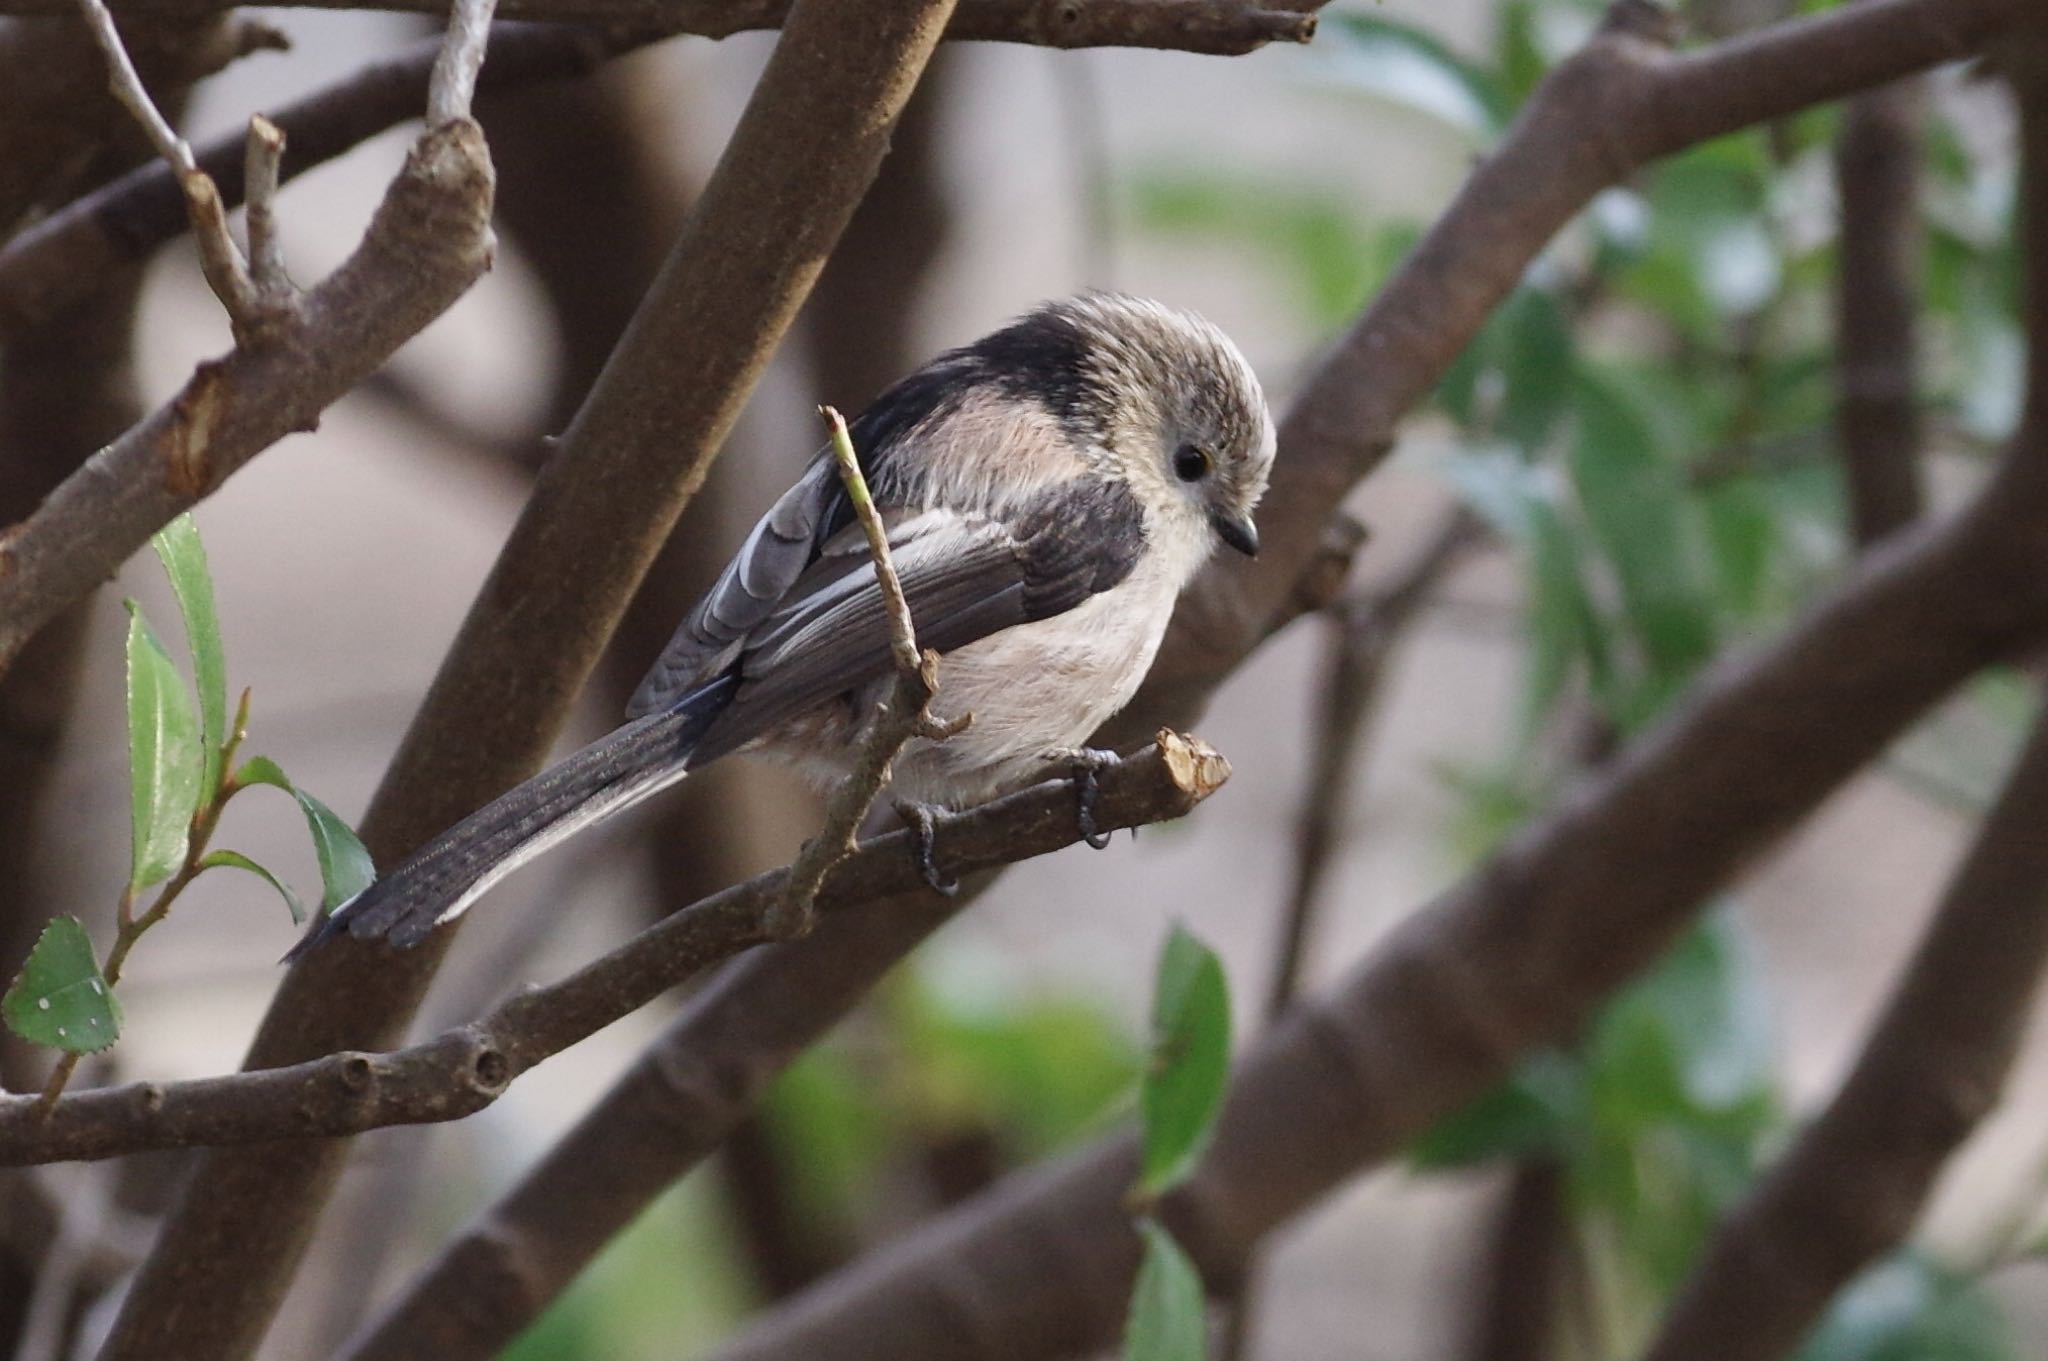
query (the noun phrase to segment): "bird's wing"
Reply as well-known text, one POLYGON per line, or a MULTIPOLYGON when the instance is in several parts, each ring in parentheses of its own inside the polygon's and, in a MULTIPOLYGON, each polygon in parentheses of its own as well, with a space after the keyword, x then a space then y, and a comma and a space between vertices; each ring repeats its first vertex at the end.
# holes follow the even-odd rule
POLYGON ((721 576, 681 624, 629 702, 627 714, 634 718, 662 709, 729 667, 747 635, 769 617, 819 554, 820 541, 844 494, 830 458, 818 458, 757 523, 721 576))
MULTIPOLYGON (((890 550, 920 646, 948 652, 1011 626, 1059 614, 1128 577, 1144 547, 1143 516, 1137 498, 1122 484, 1088 480, 1049 488, 1016 515, 997 517, 938 509, 903 515, 889 526, 890 550)), ((778 607, 768 614, 739 649, 735 698, 698 750, 698 761, 708 760, 826 700, 858 689, 887 673, 892 664, 886 606, 858 523, 836 533, 778 607)))

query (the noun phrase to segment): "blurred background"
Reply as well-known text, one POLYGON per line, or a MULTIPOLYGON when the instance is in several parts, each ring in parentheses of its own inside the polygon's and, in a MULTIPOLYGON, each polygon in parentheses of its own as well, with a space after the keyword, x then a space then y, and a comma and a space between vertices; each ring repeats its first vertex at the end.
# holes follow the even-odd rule
MULTIPOLYGON (((1185 823, 1017 867, 790 1074, 729 1150, 660 1202, 511 1353, 525 1361, 692 1355, 757 1307, 1002 1174, 1129 1115, 1156 949, 1178 919, 1224 954, 1241 1037, 1260 1025, 1291 900, 1310 906, 1302 986, 1329 979, 1667 708, 1708 661, 1778 628, 1857 554, 1836 451, 1837 109, 1704 145, 1603 196, 1546 254, 1349 509, 1370 533, 1340 606, 1276 637, 1223 691, 1197 731, 1232 758, 1232 783, 1185 823), (1374 690, 1354 733, 1329 715, 1340 673, 1374 690), (1324 813, 1328 859, 1303 871, 1306 809, 1324 813)), ((1440 209, 1546 68, 1585 39, 1599 8, 1579 0, 1394 0, 1331 6, 1315 45, 1236 58, 958 44, 941 50, 877 186, 589 695, 580 738, 603 730, 685 606, 819 441, 815 402, 856 409, 895 376, 1042 299, 1093 285, 1149 294, 1203 312, 1241 341, 1282 410, 1298 378, 1440 209)), ((1559 1284, 1558 1347, 1513 1355, 1629 1356, 1721 1210, 1839 1078, 2031 714, 2026 683, 1992 676, 1948 706, 1829 803, 1584 1037, 1287 1231, 1265 1261, 1247 1357, 1494 1357, 1495 1262, 1548 1262, 1559 1284)), ((217 579, 232 684, 254 688, 252 742, 350 819, 358 816, 515 513, 547 435, 566 424, 737 116, 773 35, 666 42, 584 81, 497 98, 483 112, 502 180, 498 268, 377 380, 251 466, 197 512, 217 579)), ((1998 85, 1948 69, 1903 96, 1919 275, 1917 403, 1927 501, 1936 511, 1973 486, 2018 413, 2021 343, 2013 317, 2011 116, 1998 85)), ((420 1024, 467 1018, 514 980, 550 977, 688 898, 786 859, 816 816, 809 795, 774 769, 723 768, 519 877, 473 919, 420 1024)), ((1808 1358, 2010 1358, 2048 1354, 2041 1211, 2048 1157, 2048 1045, 2030 1045, 2007 1104, 1950 1172, 1918 1243, 1838 1304, 1808 1358)), ((318 1355, 550 1142, 659 1027, 652 1012, 625 1021, 523 1078, 497 1106, 457 1126, 367 1136, 266 1356, 318 1355)), ((92 1076, 195 1077, 236 1065, 294 934, 263 886, 210 875, 137 953, 124 986, 129 1033, 92 1076)), ((139 596, 169 637, 174 607, 146 557, 103 595, 30 870, 36 900, 104 928, 120 886, 126 833, 119 596, 139 596)), ((424 32, 413 19, 278 10, 295 50, 246 59, 197 92, 187 134, 221 133, 424 32)), ((401 129, 290 185, 281 202, 286 257, 303 283, 349 250, 410 135, 401 129)), ((143 379, 154 404, 228 338, 187 245, 160 258, 143 293, 143 379)), ((229 814, 224 842, 317 883, 294 806, 251 797, 229 814)), ((1816 3, 1734 0, 1685 6, 1692 35, 1727 33, 1816 3)))

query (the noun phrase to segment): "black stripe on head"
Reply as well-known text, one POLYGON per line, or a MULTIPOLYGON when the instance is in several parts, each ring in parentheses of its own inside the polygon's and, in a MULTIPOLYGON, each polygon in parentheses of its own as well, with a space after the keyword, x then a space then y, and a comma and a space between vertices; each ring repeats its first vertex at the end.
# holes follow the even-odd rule
POLYGON ((1008 396, 1035 400, 1043 405, 1075 440, 1089 443, 1103 438, 1112 404, 1093 360, 1093 344, 1084 328, 1056 306, 1045 306, 956 353, 978 360, 982 378, 1008 396))

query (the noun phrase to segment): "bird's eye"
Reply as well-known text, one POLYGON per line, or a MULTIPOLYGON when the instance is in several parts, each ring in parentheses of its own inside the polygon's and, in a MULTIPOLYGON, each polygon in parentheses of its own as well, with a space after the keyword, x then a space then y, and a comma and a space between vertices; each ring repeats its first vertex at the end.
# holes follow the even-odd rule
POLYGON ((1182 445, 1174 456, 1173 466, 1176 477, 1185 482, 1195 482, 1206 476, 1211 470, 1212 460, 1207 452, 1193 445, 1182 445))

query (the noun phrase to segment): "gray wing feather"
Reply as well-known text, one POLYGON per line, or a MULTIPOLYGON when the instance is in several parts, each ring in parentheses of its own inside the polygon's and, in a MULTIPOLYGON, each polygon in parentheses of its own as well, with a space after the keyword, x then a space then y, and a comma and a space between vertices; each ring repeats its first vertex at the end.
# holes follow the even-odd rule
MULTIPOLYGON (((701 764, 823 701, 855 689, 886 674, 892 664, 886 607, 858 525, 836 535, 780 608, 762 622, 739 655, 737 697, 701 742, 695 760, 701 764)), ((930 510, 891 526, 891 553, 920 644, 943 653, 1033 617, 1026 591, 1031 554, 1010 526, 985 518, 930 510)))
POLYGON ((835 469, 829 459, 819 459, 762 517, 715 584, 681 625, 629 702, 627 715, 636 718, 668 706, 727 669, 748 633, 772 615, 817 556, 819 535, 840 492, 835 469))

